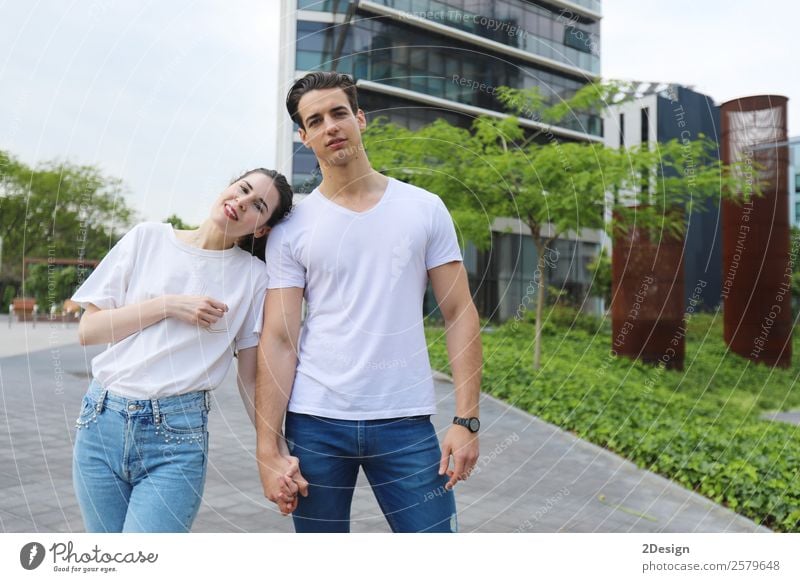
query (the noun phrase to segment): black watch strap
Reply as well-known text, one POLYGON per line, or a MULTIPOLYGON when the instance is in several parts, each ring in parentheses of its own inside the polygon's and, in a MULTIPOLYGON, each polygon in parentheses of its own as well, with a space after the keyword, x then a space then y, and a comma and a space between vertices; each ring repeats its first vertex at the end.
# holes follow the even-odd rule
POLYGON ((473 433, 477 433, 480 428, 480 420, 476 417, 465 418, 461 417, 455 416, 452 423, 465 427, 473 433))

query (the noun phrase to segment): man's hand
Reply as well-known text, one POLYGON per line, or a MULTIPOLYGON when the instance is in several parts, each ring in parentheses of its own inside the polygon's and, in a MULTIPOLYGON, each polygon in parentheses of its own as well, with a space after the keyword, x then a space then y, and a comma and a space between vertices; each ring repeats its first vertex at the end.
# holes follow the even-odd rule
POLYGON ((308 496, 308 483, 300 473, 299 460, 295 457, 282 454, 276 455, 258 455, 259 470, 264 494, 269 500, 277 504, 279 509, 283 515, 287 515, 295 510, 297 506, 297 494, 308 496))
POLYGON ((472 433, 465 426, 453 425, 448 431, 442 443, 442 456, 439 469, 439 475, 447 474, 450 478, 444 487, 449 490, 453 488, 458 481, 466 480, 476 464, 479 457, 479 442, 477 433, 472 433), (453 458, 453 468, 449 469, 451 454, 453 458))

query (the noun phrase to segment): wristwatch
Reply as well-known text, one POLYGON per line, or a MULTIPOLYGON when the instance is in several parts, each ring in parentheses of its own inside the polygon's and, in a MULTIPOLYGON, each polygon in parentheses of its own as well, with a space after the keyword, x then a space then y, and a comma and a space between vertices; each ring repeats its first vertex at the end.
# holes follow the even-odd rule
POLYGON ((467 428, 470 432, 475 433, 479 432, 480 426, 480 420, 476 417, 464 418, 455 416, 453 420, 453 424, 459 425, 467 428))

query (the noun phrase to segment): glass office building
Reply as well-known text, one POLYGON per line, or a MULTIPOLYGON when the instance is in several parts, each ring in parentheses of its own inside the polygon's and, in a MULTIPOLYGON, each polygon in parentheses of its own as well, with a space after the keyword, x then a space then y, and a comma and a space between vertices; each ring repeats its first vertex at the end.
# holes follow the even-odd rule
MULTIPOLYGON (((281 70, 279 87, 281 103, 292 80, 311 70, 335 70, 351 74, 358 84, 360 106, 371 120, 379 115, 413 130, 440 118, 467 128, 476 116, 508 114, 490 88, 504 86, 519 88, 537 87, 548 102, 554 103, 572 96, 577 90, 600 75, 600 2, 596 0, 553 0, 546 2, 519 0, 282 0, 281 70)), ((535 268, 535 248, 524 230, 518 233, 496 232, 492 252, 465 249, 465 260, 482 315, 500 320, 513 316, 535 268)), ((296 193, 310 192, 321 179, 313 153, 302 146, 291 122, 283 122, 278 148, 278 166, 291 177, 296 193)), ((570 262, 551 270, 551 283, 579 297, 590 281, 584 265, 597 250, 601 236, 590 233, 587 239, 563 240, 559 255, 570 262)), ((602 118, 577 113, 550 130, 558 140, 602 142, 602 118)), ((543 127, 533 115, 520 121, 531 130, 543 127)))
POLYGON ((790 165, 789 188, 790 212, 791 224, 800 229, 800 137, 796 138, 790 139, 789 143, 790 155, 790 165))

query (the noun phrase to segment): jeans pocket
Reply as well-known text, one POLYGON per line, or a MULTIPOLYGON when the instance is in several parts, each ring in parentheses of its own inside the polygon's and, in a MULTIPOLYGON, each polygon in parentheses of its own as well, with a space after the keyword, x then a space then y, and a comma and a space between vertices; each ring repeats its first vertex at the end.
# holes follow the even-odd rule
POLYGON ((166 441, 170 442, 174 441, 179 442, 187 441, 198 442, 204 439, 206 435, 207 423, 207 413, 205 410, 197 409, 195 410, 181 411, 165 413, 161 413, 160 423, 156 425, 156 432, 163 432, 166 441))
POLYGON ((97 422, 97 418, 96 403, 87 393, 83 398, 80 414, 76 420, 75 427, 79 429, 87 427, 91 422, 97 422))

